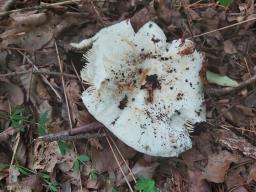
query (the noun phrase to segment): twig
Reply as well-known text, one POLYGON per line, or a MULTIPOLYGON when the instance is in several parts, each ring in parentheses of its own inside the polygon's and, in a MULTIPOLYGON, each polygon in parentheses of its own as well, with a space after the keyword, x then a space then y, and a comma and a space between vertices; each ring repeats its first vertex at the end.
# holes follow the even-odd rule
POLYGON ((84 125, 83 126, 71 129, 70 130, 57 133, 47 134, 48 135, 41 136, 34 140, 49 141, 61 140, 63 139, 64 141, 66 137, 71 138, 71 136, 79 135, 99 130, 99 129, 104 127, 105 126, 98 122, 95 122, 91 123, 84 125))
POLYGON ((20 132, 18 132, 16 137, 16 141, 14 147, 12 156, 10 166, 13 165, 16 154, 18 147, 20 139, 20 132))
MULTIPOLYGON (((40 74, 40 75, 42 79, 52 90, 56 95, 61 102, 62 99, 60 95, 58 92, 52 85, 48 80, 43 74, 40 74)), ((19 50, 16 51, 18 52, 30 63, 33 68, 32 71, 34 68, 37 72, 39 70, 37 66, 33 64, 33 63, 29 57, 24 53, 19 50)))
POLYGON ((131 192, 134 192, 125 174, 117 157, 109 140, 107 136, 106 139, 110 147, 112 153, 115 159, 122 174, 123 175, 126 182, 131 192))
POLYGON ((127 167, 131 175, 131 176, 135 183, 137 182, 137 181, 133 173, 128 164, 124 158, 121 152, 117 146, 115 142, 111 136, 109 136, 110 139, 114 145, 120 156, 127 167))
POLYGON ((206 89, 206 93, 210 95, 216 96, 220 96, 228 94, 234 92, 238 91, 256 82, 256 74, 254 75, 250 78, 242 82, 236 87, 230 87, 218 88, 214 88, 206 89))
POLYGON ((7 0, 1 8, 1 11, 6 11, 10 10, 10 9, 14 4, 16 1, 17 0, 7 0))
POLYGON ((192 38, 200 37, 208 34, 223 30, 234 27, 235 26, 246 23, 252 21, 256 20, 256 17, 243 21, 233 24, 220 28, 213 30, 203 33, 199 34, 200 35, 195 35, 191 37, 189 37, 189 39, 192 38))
MULTIPOLYGON (((72 122, 71 115, 70 111, 69 104, 66 92, 65 82, 63 74, 63 63, 61 61, 58 48, 56 41, 54 41, 54 43, 55 47, 58 60, 58 62, 61 74, 62 74, 61 77, 62 84, 65 100, 67 108, 68 115, 69 121, 70 130, 72 130, 73 127, 72 122)), ((83 191, 83 188, 81 176, 81 172, 79 170, 79 176, 80 186, 80 190, 83 191)), ((72 144, 74 148, 76 154, 78 153, 77 150, 76 146, 74 142, 72 142, 72 144)))
POLYGON ((107 136, 107 134, 103 133, 102 134, 98 133, 88 134, 89 133, 76 135, 71 136, 73 135, 64 135, 62 132, 60 135, 56 134, 50 134, 46 136, 48 137, 38 137, 38 138, 34 140, 36 141, 40 141, 49 142, 62 140, 67 141, 73 141, 81 139, 87 139, 94 138, 98 138, 107 136))
POLYGON ((67 107, 68 116, 69 120, 70 128, 71 130, 73 126, 72 123, 71 116, 69 107, 69 103, 67 98, 66 91, 65 83, 63 75, 63 66, 60 59, 58 48, 56 42, 57 41, 54 41, 56 52, 58 60, 59 68, 60 68, 61 78, 63 89, 65 100, 67 107))
POLYGON ((55 3, 42 5, 31 7, 19 9, 17 9, 9 11, 0 12, 0 16, 2 16, 13 13, 25 11, 29 11, 33 10, 44 9, 52 7, 59 6, 72 3, 80 2, 82 0, 69 0, 67 1, 59 2, 55 3))
MULTIPOLYGON (((31 70, 26 70, 28 71, 12 72, 4 74, 0 74, 0 78, 3 78, 11 76, 21 75, 29 73, 36 74, 42 74, 49 75, 58 76, 62 75, 60 72, 53 72, 47 71, 43 71, 37 70, 39 71, 31 70)), ((63 73, 63 75, 63 76, 71 78, 76 78, 77 80, 77 77, 76 76, 71 74, 63 73)))

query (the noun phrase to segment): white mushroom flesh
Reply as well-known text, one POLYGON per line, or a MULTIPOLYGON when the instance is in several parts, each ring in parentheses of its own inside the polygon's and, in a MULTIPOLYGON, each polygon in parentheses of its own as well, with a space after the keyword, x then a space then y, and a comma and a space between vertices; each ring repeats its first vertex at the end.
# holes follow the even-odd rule
POLYGON ((110 131, 126 144, 143 153, 154 156, 161 156, 165 157, 176 156, 192 147, 192 144, 189 132, 193 131, 193 127, 195 123, 205 121, 205 109, 201 78, 200 80, 199 72, 202 66, 203 56, 195 50, 193 42, 189 40, 175 40, 171 43, 166 43, 166 37, 162 30, 153 22, 147 22, 136 34, 129 21, 125 21, 103 29, 97 33, 94 37, 84 40, 80 43, 71 45, 79 49, 92 46, 85 55, 87 62, 85 67, 81 72, 81 78, 91 86, 82 94, 82 99, 89 112, 100 122, 106 126, 110 131))

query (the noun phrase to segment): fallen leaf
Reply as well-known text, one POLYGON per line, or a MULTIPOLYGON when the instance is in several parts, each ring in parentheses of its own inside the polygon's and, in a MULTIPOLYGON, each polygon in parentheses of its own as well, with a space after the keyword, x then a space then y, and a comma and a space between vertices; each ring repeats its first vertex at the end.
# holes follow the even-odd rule
POLYGON ((243 175, 245 175, 247 171, 246 170, 244 166, 238 166, 240 167, 230 169, 227 174, 225 178, 225 182, 228 191, 230 190, 238 192, 243 191, 248 191, 242 186, 244 185, 246 181, 243 175), (238 190, 237 187, 237 186, 241 186, 242 188, 238 190), (235 190, 232 190, 233 189, 235 190))
MULTIPOLYGON (((152 163, 149 165, 145 165, 137 161, 135 165, 131 169, 134 176, 137 177, 142 176, 146 178, 152 178, 155 172, 155 170, 159 164, 158 162, 152 163)), ((117 187, 125 183, 125 179, 124 178, 120 171, 119 170, 119 174, 117 174, 117 177, 115 182, 117 187)), ((126 174, 126 179, 129 181, 133 181, 133 178, 130 172, 128 172, 127 176, 126 174)))
POLYGON ((225 53, 229 54, 233 54, 237 53, 237 52, 236 48, 231 40, 227 40, 223 42, 224 46, 224 49, 225 53))
POLYGON ((251 181, 252 181, 256 182, 256 163, 254 163, 250 166, 249 170, 249 174, 247 180, 248 185, 251 181))
POLYGON ((210 186, 206 181, 203 173, 199 170, 193 169, 189 169, 188 172, 189 186, 188 191, 191 192, 211 192, 211 190, 210 186))
POLYGON ((244 138, 245 137, 237 136, 236 134, 229 130, 222 129, 220 130, 215 130, 215 134, 216 142, 229 149, 233 151, 235 151, 237 150, 244 154, 244 155, 255 159, 256 157, 256 151, 255 147, 244 138))
POLYGON ((43 143, 45 142, 37 142, 34 147, 34 161, 33 170, 43 170, 48 172, 52 172, 58 161, 58 157, 60 156, 60 153, 57 142, 43 143))
MULTIPOLYGON (((107 143, 105 143, 101 145, 106 147, 102 150, 98 150, 94 148, 91 149, 91 152, 90 152, 93 166, 97 171, 102 172, 118 169, 118 166, 112 153, 107 143)), ((118 148, 121 152, 125 159, 128 159, 133 157, 136 153, 133 149, 125 145, 125 144, 118 140, 115 140, 116 144, 118 148)), ((123 164, 122 161, 121 157, 118 154, 117 150, 114 148, 115 153, 121 164, 123 164)))
POLYGON ((212 154, 208 156, 208 163, 206 167, 204 169, 203 174, 206 180, 217 183, 221 183, 224 182, 224 179, 228 169, 231 163, 236 161, 237 159, 237 157, 233 154, 227 151, 222 151, 217 154, 212 154))
POLYGON ((1 87, 0 91, 0 95, 3 96, 3 95, 7 96, 7 97, 13 105, 18 106, 18 105, 22 105, 24 101, 24 95, 20 87, 7 81, 0 81, 0 87, 1 87))

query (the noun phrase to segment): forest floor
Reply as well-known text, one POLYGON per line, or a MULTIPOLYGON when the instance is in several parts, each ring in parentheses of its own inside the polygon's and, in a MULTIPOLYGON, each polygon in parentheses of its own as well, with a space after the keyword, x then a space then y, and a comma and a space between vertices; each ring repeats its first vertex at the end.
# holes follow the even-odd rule
POLYGON ((256 93, 255 89, 256 73, 256 13, 254 0, 219 1, 211 0, 183 0, 179 1, 157 0, 80 0, 67 1, 46 0, 0 0, 0 150, 0 191, 80 191, 121 192, 125 191, 166 192, 256 192, 256 93), (85 85, 81 82, 79 74, 84 64, 82 57, 84 51, 73 50, 70 46, 70 42, 78 42, 94 35, 101 29, 126 19, 131 19, 134 28, 138 29, 148 21, 154 21, 162 28, 169 41, 180 38, 188 38, 194 41, 197 49, 205 55, 205 65, 208 70, 230 78, 239 83, 237 87, 226 87, 204 81, 205 101, 207 109, 207 122, 200 125, 200 129, 192 134, 193 148, 183 153, 178 158, 168 158, 152 157, 139 153, 124 144, 108 132, 106 136, 102 130, 83 134, 86 138, 67 141, 61 140, 49 142, 34 140, 39 136, 49 133, 56 133, 96 122, 86 109, 81 100, 81 94, 85 85))

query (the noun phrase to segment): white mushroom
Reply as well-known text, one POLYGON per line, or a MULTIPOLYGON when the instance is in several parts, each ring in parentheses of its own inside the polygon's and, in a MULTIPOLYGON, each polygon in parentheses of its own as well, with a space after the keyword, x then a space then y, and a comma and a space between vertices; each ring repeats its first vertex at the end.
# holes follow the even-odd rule
POLYGON ((202 66, 203 56, 194 49, 193 41, 187 40, 175 40, 171 43, 166 43, 166 37, 163 32, 155 23, 151 22, 146 23, 136 34, 129 21, 124 21, 103 29, 94 36, 77 44, 73 43, 71 45, 76 48, 81 49, 92 45, 88 52, 84 55, 87 61, 86 65, 81 72, 82 79, 91 85, 82 95, 83 101, 89 112, 100 122, 122 141, 136 150, 149 155, 169 157, 176 156, 192 147, 192 143, 188 132, 193 131, 193 124, 204 121, 206 117, 202 87, 202 83, 199 76, 199 72, 202 66))

